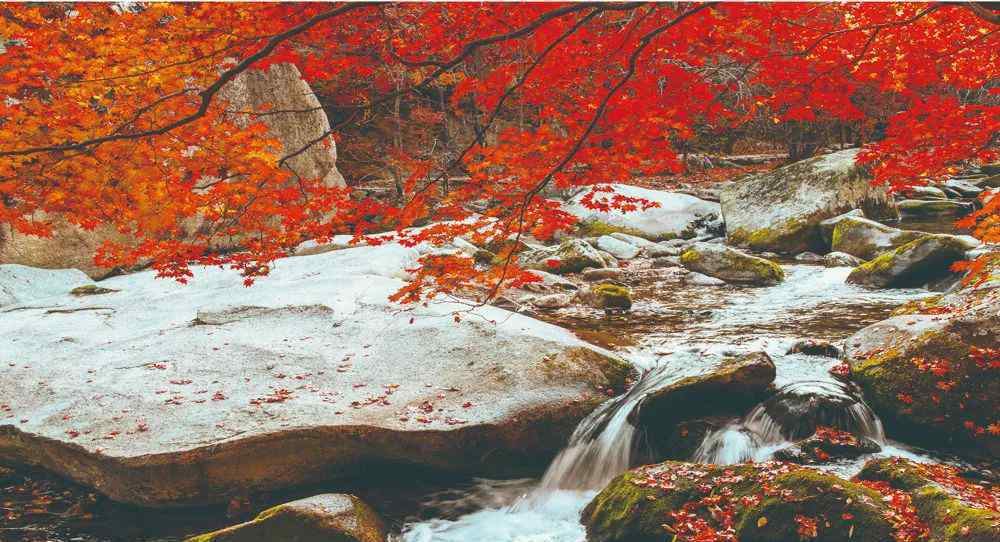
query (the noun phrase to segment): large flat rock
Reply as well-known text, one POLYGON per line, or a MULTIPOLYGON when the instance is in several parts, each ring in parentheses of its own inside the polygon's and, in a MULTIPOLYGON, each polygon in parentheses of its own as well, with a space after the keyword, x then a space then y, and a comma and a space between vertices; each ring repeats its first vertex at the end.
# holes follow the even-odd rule
POLYGON ((0 308, 0 461, 38 465, 95 488, 116 500, 152 506, 216 502, 238 492, 264 490, 361 473, 364 468, 384 464, 413 465, 474 474, 497 474, 545 463, 562 445, 576 423, 607 396, 607 387, 619 388, 630 368, 614 355, 582 342, 560 328, 489 306, 466 312, 457 323, 452 313, 469 307, 455 303, 435 303, 409 311, 387 301, 420 255, 417 249, 390 245, 349 249, 276 261, 272 275, 245 289, 235 271, 199 267, 188 286, 143 273, 113 278, 100 283, 116 292, 80 297, 67 293, 81 281, 76 273, 52 275, 34 297, 0 308), (65 276, 64 289, 52 285, 65 276))

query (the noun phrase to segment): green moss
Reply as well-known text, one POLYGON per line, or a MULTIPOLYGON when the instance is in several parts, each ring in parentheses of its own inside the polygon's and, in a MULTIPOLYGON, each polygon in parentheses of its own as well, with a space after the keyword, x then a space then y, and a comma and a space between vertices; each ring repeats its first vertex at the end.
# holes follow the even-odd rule
POLYGON ((964 502, 950 491, 924 475, 916 464, 902 458, 887 458, 869 461, 855 479, 887 482, 892 488, 908 492, 920 519, 930 527, 932 540, 936 542, 991 542, 997 539, 1000 514, 979 506, 964 502))
POLYGON ((615 284, 609 283, 601 283, 592 287, 593 294, 597 296, 597 304, 602 308, 606 310, 630 310, 632 303, 632 294, 629 288, 615 284))
POLYGON ((589 542, 660 542, 671 539, 670 531, 662 525, 672 523, 670 513, 681 509, 686 504, 708 496, 701 488, 707 485, 714 492, 722 488, 731 493, 733 501, 740 503, 743 497, 759 497, 757 504, 736 504, 733 509, 737 538, 742 542, 793 542, 799 539, 796 516, 802 515, 817 520, 817 542, 883 542, 893 539, 894 530, 884 515, 887 510, 880 494, 856 483, 810 469, 796 468, 784 474, 778 474, 768 485, 777 493, 770 495, 762 491, 760 474, 776 465, 757 465, 717 466, 667 462, 650 468, 651 474, 682 472, 686 474, 672 477, 665 489, 637 484, 646 478, 645 468, 623 474, 614 480, 589 503, 581 515, 589 542))
POLYGON ((731 232, 727 232, 727 239, 731 244, 745 247, 758 251, 772 251, 793 254, 809 250, 820 251, 823 245, 818 226, 807 218, 795 217, 786 220, 781 224, 749 231, 742 228, 738 228, 731 232))
POLYGON ((624 233, 644 238, 649 238, 650 236, 638 229, 621 226, 617 226, 600 220, 593 219, 590 219, 579 222, 576 226, 576 234, 583 237, 598 237, 615 233, 624 233))

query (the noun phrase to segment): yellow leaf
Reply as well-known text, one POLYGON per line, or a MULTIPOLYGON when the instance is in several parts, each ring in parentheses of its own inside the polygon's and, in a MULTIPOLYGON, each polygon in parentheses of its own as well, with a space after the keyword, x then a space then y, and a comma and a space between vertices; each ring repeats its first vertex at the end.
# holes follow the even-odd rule
POLYGON ((767 518, 762 516, 757 521, 757 527, 759 528, 763 528, 768 522, 767 518))

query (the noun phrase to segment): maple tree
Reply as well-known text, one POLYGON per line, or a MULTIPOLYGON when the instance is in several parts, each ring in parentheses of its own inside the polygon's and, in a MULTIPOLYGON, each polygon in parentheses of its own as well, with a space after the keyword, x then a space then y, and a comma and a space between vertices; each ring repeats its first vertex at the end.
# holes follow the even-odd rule
MULTIPOLYGON (((638 3, 506 4, 95 4, 1 5, 0 10, 0 199, 0 222, 23 234, 47 235, 56 217, 88 229, 106 224, 135 239, 135 243, 107 243, 96 256, 101 264, 128 266, 149 262, 161 275, 185 280, 193 263, 232 265, 251 280, 268 272, 268 264, 306 239, 326 240, 338 232, 362 237, 387 230, 404 243, 442 243, 463 234, 484 245, 528 234, 545 239, 576 220, 545 197, 549 190, 593 185, 684 168, 677 152, 695 138, 768 122, 791 133, 821 126, 871 125, 871 103, 892 104, 885 139, 866 146, 861 156, 878 181, 899 188, 946 176, 964 164, 996 161, 1000 127, 1000 24, 994 11, 975 4, 652 4, 638 3), (360 119, 388 107, 400 121, 400 98, 438 97, 418 115, 433 125, 445 114, 475 117, 475 138, 451 144, 446 160, 427 150, 397 145, 368 152, 400 171, 400 201, 353 197, 349 188, 324 186, 319 179, 292 179, 277 145, 260 122, 241 128, 227 114, 220 90, 240 73, 280 62, 295 62, 307 81, 325 92, 337 114, 333 129, 311 144, 323 145, 358 128, 360 119), (240 237, 243 250, 223 253, 212 249, 223 236, 240 237), (469 178, 442 190, 456 173, 469 178), (503 123, 517 110, 520 121, 503 123)), ((499 284, 530 281, 508 249, 502 265, 484 270, 462 255, 431 255, 397 298, 409 302, 476 283, 495 293, 499 284)), ((1000 241, 1000 199, 986 194, 981 208, 963 222, 985 241, 1000 241)), ((632 209, 647 203, 593 193, 590 205, 632 209)))

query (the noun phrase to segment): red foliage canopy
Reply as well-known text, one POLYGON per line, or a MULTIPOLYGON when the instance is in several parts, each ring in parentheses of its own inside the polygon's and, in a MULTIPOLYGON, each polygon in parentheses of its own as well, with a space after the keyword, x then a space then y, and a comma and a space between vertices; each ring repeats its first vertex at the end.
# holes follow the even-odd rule
MULTIPOLYGON (((871 164, 876 181, 902 187, 946 175, 963 161, 996 161, 1000 115, 997 80, 1000 69, 1000 26, 984 8, 939 4, 645 3, 507 4, 144 4, 132 10, 111 4, 2 5, 0 13, 0 187, 0 221, 25 234, 46 235, 55 215, 88 229, 107 224, 138 239, 136 244, 106 245, 98 256, 106 264, 149 262, 164 276, 184 278, 191 263, 230 264, 250 278, 267 272, 267 264, 302 241, 348 232, 361 236, 390 227, 407 242, 442 241, 467 233, 485 242, 528 233, 544 238, 574 222, 540 194, 548 187, 588 185, 681 168, 672 143, 692 137, 695 126, 735 127, 764 112, 775 124, 825 118, 852 120, 864 115, 851 98, 864 89, 893 95, 904 107, 892 116, 885 139, 866 148, 861 160, 871 164), (261 124, 239 129, 227 116, 218 90, 243 70, 264 68, 274 62, 295 62, 309 82, 345 82, 335 99, 342 110, 365 111, 403 92, 419 92, 446 79, 453 85, 452 105, 473 104, 493 123, 502 109, 515 103, 532 111, 537 122, 503 131, 495 145, 473 142, 445 168, 413 158, 404 204, 352 199, 347 189, 326 187, 315 178, 293 183, 261 124), (209 250, 219 238, 235 234, 244 238, 245 251, 220 255, 209 250), (472 179, 444 195, 438 188, 448 174, 463 170, 472 179), (400 90, 385 75, 385 65, 406 73, 412 84, 400 90), (427 218, 451 220, 414 233, 401 230, 427 218), (207 226, 192 236, 181 236, 185 222, 198 216, 207 226), (374 98, 347 82, 368 79, 382 92, 374 98), (491 66, 483 75, 462 68, 474 58, 491 66), (470 211, 473 201, 487 202, 486 210, 470 211)), ((489 285, 526 278, 507 265, 485 273, 458 257, 437 256, 400 297, 408 301, 475 281, 489 285)), ((984 240, 1000 241, 1000 201, 994 197, 968 222, 984 240)))

